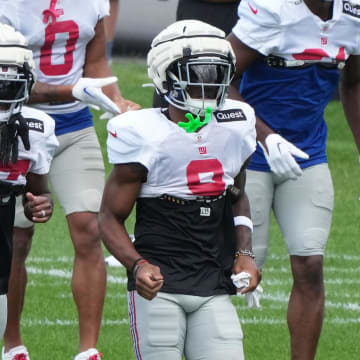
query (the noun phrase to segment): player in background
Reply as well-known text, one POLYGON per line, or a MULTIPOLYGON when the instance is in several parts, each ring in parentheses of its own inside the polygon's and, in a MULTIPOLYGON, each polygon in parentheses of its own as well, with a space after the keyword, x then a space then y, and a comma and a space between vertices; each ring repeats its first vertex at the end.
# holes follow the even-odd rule
POLYGON ((25 215, 33 222, 43 223, 49 220, 52 214, 53 206, 47 183, 47 174, 49 170, 51 160, 58 144, 54 131, 55 127, 54 120, 43 112, 23 106, 27 99, 36 79, 35 65, 33 60, 32 53, 27 47, 27 43, 24 37, 10 26, 0 24, 0 219, 0 339, 2 339, 5 329, 7 318, 7 295, 12 256, 12 236, 15 214, 15 208, 16 196, 22 195, 25 215))
POLYGON ((119 6, 119 0, 109 0, 110 6, 109 14, 110 15, 105 18, 105 26, 106 48, 106 55, 107 59, 110 64, 112 63, 112 59, 113 45, 115 36, 116 28, 116 24, 118 16, 119 6))
MULTIPOLYGON (((102 107, 113 114, 139 108, 137 104, 123 98, 115 81, 106 59, 105 44, 104 17, 108 15, 109 3, 103 0, 79 1, 64 0, 60 1, 52 0, 27 1, 15 0, 11 2, 0 0, 0 22, 9 23, 25 35, 34 54, 38 78, 30 99, 31 104, 51 115, 56 120, 56 134, 60 144, 50 170, 49 177, 52 188, 64 210, 75 252, 72 282, 72 290, 78 313, 80 342, 77 360, 86 360, 92 357, 100 358, 100 354, 96 348, 100 327, 105 293, 106 281, 104 258, 98 232, 97 213, 99 209, 104 183, 104 166, 99 144, 93 125, 92 115, 84 102, 88 102, 102 107), (101 92, 104 85, 103 91, 112 101, 101 92)), ((17 281, 10 280, 8 324, 4 338, 5 350, 4 359, 11 360, 6 354, 12 349, 23 345, 20 329, 20 319, 24 301, 26 282, 25 260, 30 250, 33 228, 32 223, 21 217, 22 209, 16 217, 14 239, 15 247, 12 272, 17 281)))
POLYGON ((291 359, 309 360, 314 359, 323 321, 324 305, 323 257, 330 230, 334 199, 333 186, 327 162, 326 149, 327 128, 324 118, 324 110, 334 94, 342 68, 342 100, 346 117, 360 151, 360 110, 358 103, 360 96, 360 5, 358 1, 336 0, 303 0, 299 1, 279 0, 250 0, 241 2, 238 9, 239 20, 228 37, 235 51, 237 75, 243 75, 239 94, 237 85, 231 88, 231 98, 244 99, 254 107, 257 117, 256 126, 259 145, 248 167, 246 191, 249 197, 251 211, 254 224, 253 244, 258 266, 263 268, 268 250, 270 215, 272 209, 281 230, 290 258, 293 283, 288 308, 287 318, 291 341, 291 359))
POLYGON ((249 205, 244 188, 246 163, 256 147, 255 117, 252 108, 243 102, 225 100, 234 69, 234 56, 230 45, 225 39, 225 33, 217 28, 199 21, 190 20, 173 23, 154 38, 147 58, 149 77, 168 102, 168 109, 153 108, 123 114, 112 119, 108 124, 108 157, 114 168, 106 183, 99 218, 101 237, 109 251, 127 268, 130 325, 136 359, 182 360, 184 354, 188 360, 203 358, 208 360, 229 359, 243 359, 242 332, 237 314, 229 296, 237 291, 231 280, 231 274, 248 273, 251 281, 243 292, 254 290, 261 279, 253 258, 251 243, 251 223, 249 205), (136 203, 135 243, 131 242, 124 223, 136 203))

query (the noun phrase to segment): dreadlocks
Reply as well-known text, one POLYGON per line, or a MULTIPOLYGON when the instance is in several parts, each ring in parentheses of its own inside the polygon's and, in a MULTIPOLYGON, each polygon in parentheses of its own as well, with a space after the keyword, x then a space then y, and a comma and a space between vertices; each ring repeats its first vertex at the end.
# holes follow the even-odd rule
POLYGON ((15 113, 17 114, 13 114, 7 122, 0 123, 0 163, 5 166, 7 166, 10 160, 13 164, 17 162, 18 158, 18 137, 20 137, 26 150, 30 150, 29 135, 29 130, 28 125, 26 121, 20 113, 15 113))

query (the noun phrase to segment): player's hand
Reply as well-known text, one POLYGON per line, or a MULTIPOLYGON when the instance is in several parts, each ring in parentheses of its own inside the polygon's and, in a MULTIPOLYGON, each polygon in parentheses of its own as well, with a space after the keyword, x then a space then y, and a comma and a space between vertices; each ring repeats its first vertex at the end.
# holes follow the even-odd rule
POLYGON ((72 91, 72 95, 77 99, 87 104, 97 110, 102 109, 113 114, 117 114, 123 111, 107 96, 102 92, 102 87, 115 83, 117 81, 117 77, 113 76, 112 77, 102 78, 80 78, 77 82, 73 87, 72 91))
POLYGON ((36 223, 44 223, 48 221, 51 217, 53 212, 53 205, 51 200, 48 196, 44 195, 40 195, 36 196, 31 193, 32 192, 27 192, 25 195, 26 200, 25 205, 25 212, 30 220, 36 223))
POLYGON ((159 267, 149 263, 141 264, 136 272, 136 287, 138 294, 148 300, 152 300, 156 295, 161 288, 163 284, 164 280, 159 267))
POLYGON ((234 275, 244 272, 248 273, 250 275, 249 280, 249 286, 240 290, 241 294, 244 294, 255 290, 261 280, 261 273, 256 264, 254 259, 249 256, 239 256, 235 259, 234 263, 233 268, 232 270, 234 275))
MULTIPOLYGON (((122 113, 129 111, 138 110, 142 109, 140 105, 129 100, 125 99, 121 97, 120 99, 116 101, 116 104, 119 108, 122 113)), ((119 115, 108 111, 106 111, 98 118, 101 120, 108 120, 112 118, 117 115, 119 115)))
POLYGON ((141 108, 142 107, 138 104, 130 100, 123 98, 120 99, 120 100, 116 102, 122 113, 123 112, 124 112, 136 110, 140 110, 141 108))
POLYGON ((304 159, 308 159, 310 156, 289 142, 279 135, 272 133, 265 138, 265 141, 268 151, 265 148, 259 141, 258 144, 262 148, 265 157, 269 165, 272 172, 277 175, 283 177, 294 179, 302 175, 302 171, 299 165, 295 160, 294 156, 304 159))

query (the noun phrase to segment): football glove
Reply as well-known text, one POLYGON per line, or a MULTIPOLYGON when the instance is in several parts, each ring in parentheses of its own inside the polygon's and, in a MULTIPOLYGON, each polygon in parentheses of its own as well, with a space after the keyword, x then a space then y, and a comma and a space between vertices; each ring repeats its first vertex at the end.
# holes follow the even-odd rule
POLYGON ((283 177, 294 179, 302 175, 302 171, 299 165, 295 160, 294 156, 304 159, 308 159, 310 156, 289 142, 279 135, 272 133, 265 138, 265 142, 269 151, 267 152, 264 146, 259 142, 258 143, 262 149, 264 153, 265 158, 269 165, 272 172, 277 175, 283 177))
POLYGON ((119 107, 107 96, 103 92, 101 88, 116 82, 118 77, 112 76, 113 77, 101 78, 80 78, 77 82, 73 87, 72 91, 72 95, 77 99, 87 104, 91 107, 97 110, 102 109, 113 114, 121 113, 119 107))

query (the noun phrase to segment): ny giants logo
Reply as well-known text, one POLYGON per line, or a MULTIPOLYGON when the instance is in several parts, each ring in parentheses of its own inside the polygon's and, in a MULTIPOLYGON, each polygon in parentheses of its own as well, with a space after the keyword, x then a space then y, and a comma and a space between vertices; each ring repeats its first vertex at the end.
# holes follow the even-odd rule
POLYGON ((200 216, 204 216, 209 217, 211 214, 211 208, 201 207, 200 208, 200 216))
POLYGON ((202 146, 198 148, 200 155, 204 155, 207 154, 207 150, 206 146, 202 146))
POLYGON ((343 13, 347 14, 354 17, 360 18, 360 6, 352 3, 349 1, 344 0, 343 3, 343 13))

